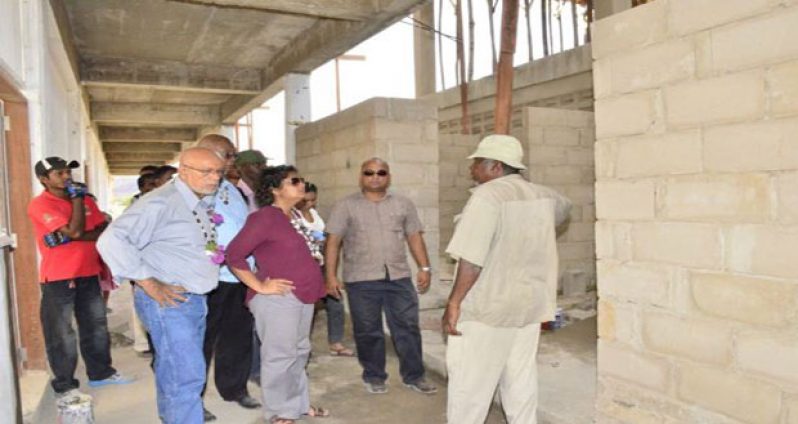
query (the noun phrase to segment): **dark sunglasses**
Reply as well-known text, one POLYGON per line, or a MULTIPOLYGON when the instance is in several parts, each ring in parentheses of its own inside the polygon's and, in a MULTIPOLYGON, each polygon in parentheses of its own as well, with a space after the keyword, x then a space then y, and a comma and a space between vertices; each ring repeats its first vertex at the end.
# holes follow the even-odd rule
POLYGON ((302 184, 303 186, 305 183, 305 179, 301 177, 293 177, 291 178, 290 179, 290 183, 295 186, 302 184))
POLYGON ((382 169, 377 171, 369 170, 365 170, 362 172, 363 176, 370 177, 376 175, 383 177, 388 175, 388 171, 386 170, 382 170, 382 169))

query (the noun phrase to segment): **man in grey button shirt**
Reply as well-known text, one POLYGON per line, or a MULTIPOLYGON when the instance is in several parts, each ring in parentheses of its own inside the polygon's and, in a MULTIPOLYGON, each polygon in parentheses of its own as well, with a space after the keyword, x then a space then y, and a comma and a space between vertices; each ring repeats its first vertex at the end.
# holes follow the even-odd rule
POLYGON ((343 241, 343 278, 346 284, 358 357, 363 370, 362 377, 369 393, 378 394, 387 392, 385 365, 385 337, 383 332, 382 315, 383 309, 400 362, 400 373, 404 384, 415 391, 426 394, 434 394, 438 389, 425 380, 419 324, 418 295, 413 285, 405 251, 406 243, 418 266, 417 283, 418 291, 423 293, 429 288, 431 272, 426 248, 422 235, 423 228, 414 205, 408 198, 387 191, 391 181, 389 165, 379 158, 372 158, 362 163, 360 181, 361 191, 345 197, 336 203, 327 222, 328 241, 326 247, 326 283, 330 294, 340 299, 343 286, 337 277, 339 249, 343 241))
POLYGON ((212 219, 215 193, 225 169, 223 160, 209 149, 192 148, 181 153, 178 178, 143 197, 112 223, 98 240, 97 247, 116 279, 128 279, 136 282, 134 301, 139 316, 152 338, 156 354, 154 366, 159 416, 164 423, 203 423, 203 414, 201 394, 205 381, 205 363, 202 349, 207 310, 205 294, 218 285, 219 266, 210 259, 216 238, 215 224, 212 219))

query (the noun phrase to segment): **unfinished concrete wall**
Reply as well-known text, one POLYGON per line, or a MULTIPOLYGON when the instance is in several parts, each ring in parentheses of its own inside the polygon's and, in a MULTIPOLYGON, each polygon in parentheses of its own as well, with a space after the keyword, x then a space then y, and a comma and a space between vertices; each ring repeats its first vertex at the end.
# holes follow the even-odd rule
MULTIPOLYGON (((593 110, 593 90, 591 46, 586 45, 522 65, 515 69, 513 79, 513 117, 511 123, 512 128, 520 128, 522 121, 522 108, 530 106, 565 109, 593 110)), ((492 75, 472 82, 468 86, 469 109, 471 129, 470 134, 488 134, 493 133, 496 84, 496 80, 492 75)), ((461 102, 459 88, 455 87, 428 97, 439 106, 440 133, 460 134, 461 102)))
MULTIPOLYGON (((576 280, 592 287, 595 280, 594 227, 595 220, 593 151, 594 133, 593 113, 574 110, 526 107, 520 111, 521 125, 513 129, 512 134, 520 140, 524 148, 528 175, 531 181, 553 187, 570 198, 574 203, 570 222, 558 239, 561 275, 571 281, 576 280)), ((454 226, 454 216, 461 212, 470 195, 469 190, 474 185, 469 172, 471 161, 466 159, 475 149, 483 135, 440 134, 440 201, 441 255, 442 268, 447 275, 451 275, 455 263, 443 252, 452 235, 454 226)))
MULTIPOLYGON (((331 206, 339 199, 359 189, 360 164, 370 157, 378 156, 390 163, 392 179, 392 190, 408 197, 415 203, 425 228, 424 236, 434 271, 433 276, 433 287, 429 293, 421 297, 422 309, 443 305, 450 288, 437 284, 439 266, 436 254, 439 248, 438 209, 438 141, 436 108, 427 102, 401 99, 374 98, 318 121, 300 126, 296 132, 297 165, 304 177, 317 184, 319 191, 319 209, 324 219, 328 217, 331 206)), ((415 271, 415 265, 411 258, 410 263, 415 271)))
POLYGON ((597 22, 593 34, 594 71, 596 95, 597 238, 599 305, 598 411, 603 422, 798 423, 798 298, 796 248, 798 244, 798 79, 798 44, 787 40, 798 39, 798 4, 794 1, 761 0, 696 1, 692 0, 658 0, 597 22))
POLYGON ((569 221, 558 238, 558 250, 560 262, 561 282, 568 285, 566 292, 577 286, 593 286, 595 282, 595 217, 594 188, 595 178, 593 162, 595 135, 593 113, 584 111, 532 107, 523 109, 523 138, 525 146, 528 171, 531 181, 551 187, 568 197, 574 203, 569 221))

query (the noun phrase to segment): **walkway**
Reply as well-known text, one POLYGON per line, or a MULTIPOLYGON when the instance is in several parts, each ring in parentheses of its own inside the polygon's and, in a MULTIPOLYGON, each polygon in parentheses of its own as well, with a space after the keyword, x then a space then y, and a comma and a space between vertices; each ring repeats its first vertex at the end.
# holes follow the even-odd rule
MULTIPOLYGON (((441 389, 436 395, 428 396, 415 393, 404 387, 398 377, 398 362, 392 350, 388 359, 389 391, 388 395, 371 395, 366 393, 360 380, 360 368, 356 359, 332 357, 326 352, 326 330, 325 313, 319 313, 313 336, 313 356, 307 370, 311 379, 311 399, 313 403, 327 407, 333 412, 330 418, 305 421, 330 424, 413 423, 445 423, 446 388, 442 379, 435 375, 429 376, 441 389)), ((593 336, 590 324, 586 320, 579 330, 545 335, 541 348, 541 409, 557 409, 566 415, 559 417, 551 412, 541 411, 541 423, 587 423, 593 421, 585 413, 590 414, 595 379, 589 358, 592 352, 584 346, 595 346, 595 342, 586 342, 593 336), (573 387, 587 393, 574 393, 573 387)), ((85 385, 85 373, 82 368, 77 371, 82 389, 94 396, 96 423, 128 424, 157 423, 153 375, 149 368, 149 360, 135 355, 130 346, 116 346, 113 351, 114 365, 123 372, 139 378, 131 385, 90 389, 85 385)), ((220 424, 232 423, 243 424, 263 422, 259 410, 246 410, 233 403, 223 401, 211 383, 206 396, 206 407, 216 415, 220 424)), ((127 323, 129 311, 129 289, 124 287, 112 294, 110 305, 114 312, 109 316, 111 332, 129 334, 127 323)), ((36 413, 29 422, 36 424, 56 422, 53 394, 47 389, 36 413)), ((498 408, 493 407, 487 424, 502 424, 504 420, 498 408)), ((250 383, 250 393, 259 398, 260 389, 250 383)))

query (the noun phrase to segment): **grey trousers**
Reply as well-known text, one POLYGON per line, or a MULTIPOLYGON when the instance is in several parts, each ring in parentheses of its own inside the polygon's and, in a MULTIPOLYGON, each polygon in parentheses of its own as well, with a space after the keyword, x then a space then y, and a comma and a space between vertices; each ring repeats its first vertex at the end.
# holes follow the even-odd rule
POLYGON ((261 349, 261 385, 264 415, 267 420, 276 417, 291 419, 298 419, 310 410, 308 381, 305 369, 311 350, 310 332, 314 308, 314 304, 303 304, 293 294, 283 295, 256 295, 250 302, 249 306, 254 317, 256 330, 262 342, 261 349))

